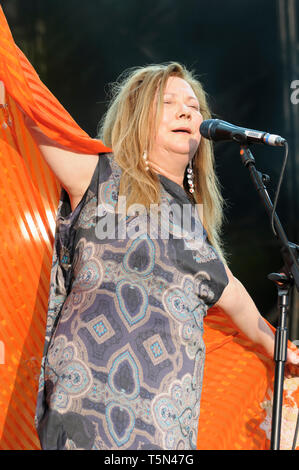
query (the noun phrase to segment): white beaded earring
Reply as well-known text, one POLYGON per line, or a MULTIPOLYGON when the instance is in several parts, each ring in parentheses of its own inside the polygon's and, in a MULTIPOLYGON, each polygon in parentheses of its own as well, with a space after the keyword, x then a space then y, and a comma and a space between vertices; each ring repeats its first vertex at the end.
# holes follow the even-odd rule
POLYGON ((189 187, 189 192, 192 193, 194 192, 194 177, 192 165, 191 160, 188 165, 187 172, 187 179, 189 187))
POLYGON ((147 153, 148 152, 144 151, 142 159, 143 157, 145 165, 145 170, 148 171, 149 169, 147 155, 147 153))

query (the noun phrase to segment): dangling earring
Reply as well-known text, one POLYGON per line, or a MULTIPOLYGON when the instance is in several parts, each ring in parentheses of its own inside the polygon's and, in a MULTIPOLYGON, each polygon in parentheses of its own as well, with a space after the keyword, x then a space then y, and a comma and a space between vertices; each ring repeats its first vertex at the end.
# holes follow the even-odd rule
POLYGON ((189 187, 189 192, 192 193, 194 192, 194 177, 192 165, 191 160, 188 165, 187 172, 187 179, 189 187))
POLYGON ((143 157, 145 165, 145 170, 148 171, 149 169, 147 155, 147 153, 148 152, 144 151, 142 159, 143 157))

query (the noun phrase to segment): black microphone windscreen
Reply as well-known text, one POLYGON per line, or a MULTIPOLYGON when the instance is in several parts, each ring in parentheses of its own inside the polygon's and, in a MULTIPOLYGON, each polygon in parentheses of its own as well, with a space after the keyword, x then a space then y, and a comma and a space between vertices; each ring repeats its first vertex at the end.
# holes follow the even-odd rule
POLYGON ((202 136, 208 139, 212 139, 212 133, 211 133, 215 126, 217 126, 219 120, 215 119, 209 119, 204 121, 203 121, 200 127, 200 132, 202 136))

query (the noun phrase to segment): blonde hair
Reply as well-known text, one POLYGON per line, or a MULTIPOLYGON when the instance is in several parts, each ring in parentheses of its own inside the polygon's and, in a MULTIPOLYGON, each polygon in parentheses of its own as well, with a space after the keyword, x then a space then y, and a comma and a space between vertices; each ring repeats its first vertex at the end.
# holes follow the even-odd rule
MULTIPOLYGON (((169 76, 176 76, 185 80, 192 88, 199 102, 201 113, 204 119, 210 119, 211 115, 207 102, 206 94, 201 84, 193 73, 177 62, 171 62, 166 64, 136 67, 125 72, 113 86, 112 91, 112 98, 108 110, 101 121, 99 131, 99 136, 107 146, 113 149, 114 158, 122 170, 119 191, 119 195, 126 195, 127 208, 132 204, 138 203, 149 209, 150 204, 160 204, 160 183, 157 174, 152 171, 146 171, 142 156, 145 150, 149 151, 151 147, 151 139, 158 125, 163 104, 163 93, 169 76), (157 113, 153 108, 153 104, 157 93, 157 113)), ((218 252, 224 262, 225 261, 224 252, 220 236, 223 219, 223 199, 221 195, 219 182, 215 173, 213 148, 211 142, 202 138, 193 160, 195 190, 193 194, 195 202, 203 206, 203 221, 209 240, 218 252)), ((183 183, 186 185, 186 174, 183 183)))

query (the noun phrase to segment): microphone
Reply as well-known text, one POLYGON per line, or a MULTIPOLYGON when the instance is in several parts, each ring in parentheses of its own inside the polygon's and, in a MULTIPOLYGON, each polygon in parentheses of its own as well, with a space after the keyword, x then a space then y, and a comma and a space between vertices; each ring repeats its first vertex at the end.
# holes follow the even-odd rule
POLYGON ((203 121, 200 127, 200 132, 203 137, 213 141, 235 141, 241 144, 250 143, 260 143, 273 146, 285 146, 286 140, 280 136, 261 131, 254 130, 240 127, 218 119, 209 119, 204 121, 203 121))

